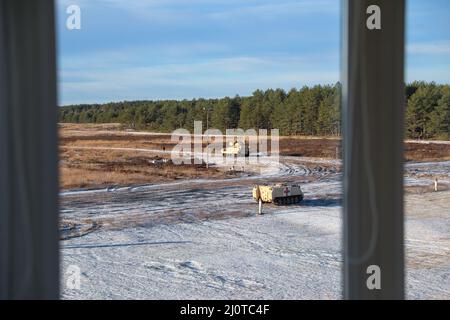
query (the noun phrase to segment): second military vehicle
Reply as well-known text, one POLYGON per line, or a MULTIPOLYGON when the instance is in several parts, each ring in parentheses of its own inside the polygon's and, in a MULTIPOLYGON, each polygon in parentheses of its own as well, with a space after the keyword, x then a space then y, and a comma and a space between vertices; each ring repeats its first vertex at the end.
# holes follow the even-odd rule
POLYGON ((253 191, 253 198, 257 201, 261 200, 264 203, 273 203, 276 205, 281 205, 298 203, 302 201, 304 196, 300 186, 295 184, 283 184, 279 184, 271 185, 260 185, 254 186, 253 191))
POLYGON ((245 146, 243 147, 241 143, 237 142, 230 142, 228 147, 222 149, 222 154, 223 156, 232 155, 237 156, 239 155, 247 157, 249 156, 249 149, 247 144, 242 144, 245 146))

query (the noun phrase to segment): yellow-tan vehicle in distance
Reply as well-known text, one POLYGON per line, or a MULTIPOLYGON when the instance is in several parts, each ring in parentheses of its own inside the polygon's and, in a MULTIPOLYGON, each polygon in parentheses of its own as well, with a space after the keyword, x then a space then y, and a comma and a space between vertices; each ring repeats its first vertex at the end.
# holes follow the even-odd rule
POLYGON ((257 201, 261 200, 264 203, 273 203, 276 205, 280 205, 293 204, 298 203, 302 201, 304 196, 300 186, 295 184, 283 184, 279 184, 271 185, 258 185, 253 187, 253 198, 257 201))
POLYGON ((244 148, 241 143, 237 142, 230 142, 228 147, 222 149, 222 154, 223 156, 232 155, 236 155, 234 156, 241 155, 248 157, 249 155, 249 149, 247 144, 244 144, 244 148))

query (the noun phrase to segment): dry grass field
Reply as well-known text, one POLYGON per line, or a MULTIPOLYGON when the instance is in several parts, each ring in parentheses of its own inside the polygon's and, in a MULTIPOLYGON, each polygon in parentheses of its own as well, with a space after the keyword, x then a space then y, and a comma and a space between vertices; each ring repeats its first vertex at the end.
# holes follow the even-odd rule
MULTIPOLYGON (((126 130, 119 124, 60 124, 60 185, 62 190, 95 188, 152 183, 192 178, 224 178, 237 176, 238 172, 232 172, 215 168, 206 168, 205 164, 174 166, 170 160, 170 152, 176 143, 171 140, 171 135, 145 132, 134 132, 126 130)), ((332 137, 310 137, 296 136, 294 137, 280 137, 280 155, 285 156, 312 157, 330 159, 341 157, 340 139, 332 137)), ((450 144, 431 144, 408 142, 405 146, 405 156, 407 161, 421 161, 450 160, 450 144)))

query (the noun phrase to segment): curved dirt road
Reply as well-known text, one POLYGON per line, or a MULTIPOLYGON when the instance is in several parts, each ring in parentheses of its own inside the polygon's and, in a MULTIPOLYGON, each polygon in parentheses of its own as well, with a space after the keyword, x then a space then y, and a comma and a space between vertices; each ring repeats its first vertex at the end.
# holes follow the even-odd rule
MULTIPOLYGON (((220 180, 197 179, 147 185, 95 190, 69 191, 61 194, 62 241, 62 277, 66 268, 74 264, 81 269, 81 290, 63 289, 63 297, 67 299, 257 299, 340 299, 341 257, 340 253, 341 225, 340 201, 341 195, 341 166, 339 161, 296 157, 280 157, 280 163, 269 161, 260 166, 248 166, 240 177, 220 180), (300 182, 306 199, 298 205, 282 206, 264 205, 264 215, 256 216, 256 205, 251 195, 251 188, 255 183, 300 182)), ((408 163, 405 167, 405 184, 412 192, 407 198, 407 230, 406 239, 408 283, 408 298, 450 298, 450 241, 448 237, 450 230, 450 195, 448 191, 431 193, 434 177, 439 177, 441 189, 450 187, 450 161, 434 163, 408 163)))

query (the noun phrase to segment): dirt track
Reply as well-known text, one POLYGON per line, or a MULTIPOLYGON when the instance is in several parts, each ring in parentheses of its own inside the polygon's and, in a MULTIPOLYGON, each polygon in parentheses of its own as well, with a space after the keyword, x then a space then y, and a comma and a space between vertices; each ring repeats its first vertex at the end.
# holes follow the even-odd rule
MULTIPOLYGON (((319 159, 291 157, 280 157, 280 162, 262 162, 261 166, 264 170, 256 174, 254 165, 248 172, 241 172, 239 177, 223 179, 191 179, 172 182, 125 187, 118 187, 87 191, 71 191, 62 193, 62 217, 65 224, 73 226, 63 231, 63 239, 80 233, 80 229, 90 233, 91 228, 118 229, 129 227, 150 226, 161 223, 176 223, 252 216, 255 212, 255 203, 251 196, 251 186, 257 184, 284 182, 289 183, 301 183, 306 198, 298 207, 321 206, 340 203, 341 194, 341 166, 339 161, 319 159)), ((440 190, 450 189, 450 162, 439 163, 411 163, 406 165, 406 174, 405 185, 408 192, 417 193, 431 192, 433 188, 433 179, 438 175, 440 179, 439 186, 440 190)), ((264 210, 268 213, 275 212, 278 208, 268 204, 264 210)))
MULTIPOLYGON (((81 291, 63 290, 64 298, 163 298, 280 298, 340 298, 340 233, 341 165, 339 160, 305 157, 281 156, 278 162, 271 159, 258 159, 261 164, 244 166, 244 170, 232 176, 212 179, 194 178, 119 187, 108 187, 92 190, 74 190, 61 193, 61 214, 63 246, 63 267, 73 264, 79 265, 83 272, 83 287, 81 291), (264 205, 264 216, 255 217, 256 205, 251 196, 251 187, 254 183, 299 182, 306 195, 302 204, 283 207, 264 205)), ((405 165, 405 186, 407 190, 407 235, 406 239, 410 298, 450 298, 450 260, 448 235, 450 222, 450 191, 442 191, 450 188, 450 161, 438 162, 412 162, 405 165), (440 192, 432 193, 434 177, 439 177, 440 192)), ((145 152, 161 156, 168 153, 148 147, 145 152)), ((212 158, 210 170, 224 171, 213 164, 220 160, 212 158)), ((137 147, 131 143, 127 148, 137 147)))
MULTIPOLYGON (((68 299, 230 299, 340 299, 340 248, 341 230, 340 197, 341 179, 338 166, 333 162, 314 159, 301 160, 282 156, 279 171, 269 170, 262 176, 251 175, 232 179, 184 181, 113 189, 64 193, 61 199, 63 220, 70 221, 71 227, 63 233, 67 240, 62 242, 63 268, 74 264, 80 267, 83 273, 81 290, 76 291, 64 289, 63 296, 68 299), (252 183, 280 180, 300 181, 305 192, 305 199, 301 204, 283 207, 264 206, 264 216, 255 216, 256 207, 249 192, 252 183)), ((432 180, 420 177, 420 172, 450 172, 450 162, 408 165, 408 171, 419 177, 407 178, 409 187, 425 188, 419 193, 407 195, 406 222, 407 291, 409 298, 420 299, 436 298, 450 299, 450 243, 448 238, 450 221, 450 191, 430 192, 432 180)))
MULTIPOLYGON (((103 188, 93 182, 87 186, 94 189, 89 191, 83 190, 63 191, 61 200, 63 228, 62 239, 81 235, 99 229, 118 229, 126 227, 147 226, 162 223, 180 223, 188 221, 220 219, 253 215, 255 211, 255 205, 250 195, 251 185, 277 182, 300 183, 303 187, 305 194, 305 200, 300 206, 326 205, 339 203, 341 195, 341 160, 313 157, 285 156, 296 145, 303 154, 320 154, 339 143, 337 139, 305 138, 299 137, 281 138, 284 143, 279 159, 252 157, 242 160, 250 162, 235 166, 235 171, 229 172, 230 165, 222 165, 223 158, 209 158, 210 168, 206 169, 205 164, 192 168, 187 175, 182 175, 181 170, 187 166, 172 166, 176 179, 170 177, 164 170, 165 166, 150 164, 151 159, 169 159, 171 154, 171 146, 164 151, 160 145, 170 146, 170 136, 156 133, 119 131, 113 126, 107 130, 99 130, 98 126, 68 126, 62 130, 62 148, 67 152, 72 150, 81 154, 80 159, 68 153, 64 158, 67 163, 79 163, 83 169, 92 162, 86 162, 86 155, 90 152, 99 152, 94 159, 96 165, 100 164, 98 171, 101 177, 109 171, 113 172, 120 171, 130 186, 121 187, 121 183, 111 183, 103 188), (123 154, 130 156, 121 161, 123 154), (150 167, 152 171, 142 171, 150 167), (329 146, 321 149, 324 143, 329 146)), ((405 167, 405 185, 407 192, 414 193, 430 192, 433 188, 433 180, 438 177, 440 190, 450 189, 450 161, 446 162, 408 162, 405 167)), ((434 147, 436 142, 430 144, 416 143, 423 148, 434 147)), ((265 211, 273 213, 276 209, 268 205, 265 211)), ((445 147, 439 146, 445 151, 445 147)))
MULTIPOLYGON (((160 183, 170 181, 205 178, 218 179, 238 177, 243 174, 240 167, 235 167, 233 171, 221 170, 217 166, 207 169, 205 163, 188 166, 180 166, 172 165, 170 161, 162 163, 161 159, 170 159, 171 151, 176 142, 172 141, 170 135, 162 133, 123 131, 119 125, 110 124, 104 125, 83 125, 63 124, 60 130, 60 150, 61 186, 62 190, 109 187, 142 184, 160 183)), ((306 137, 295 136, 291 137, 280 137, 280 155, 307 158, 320 158, 332 160, 340 157, 340 140, 334 137, 306 137)), ((407 161, 437 161, 450 160, 450 142, 428 141, 408 141, 405 145, 407 161)))

